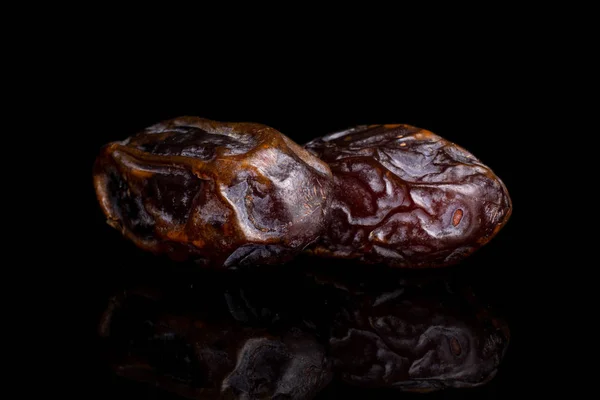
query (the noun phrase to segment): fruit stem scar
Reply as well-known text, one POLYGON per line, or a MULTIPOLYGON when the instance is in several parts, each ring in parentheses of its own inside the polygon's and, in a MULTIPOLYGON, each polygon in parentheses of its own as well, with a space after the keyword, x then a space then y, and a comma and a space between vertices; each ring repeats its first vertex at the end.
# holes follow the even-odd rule
POLYGON ((456 227, 460 222, 461 221, 463 216, 463 212, 461 209, 457 209, 454 213, 452 220, 452 224, 456 227))

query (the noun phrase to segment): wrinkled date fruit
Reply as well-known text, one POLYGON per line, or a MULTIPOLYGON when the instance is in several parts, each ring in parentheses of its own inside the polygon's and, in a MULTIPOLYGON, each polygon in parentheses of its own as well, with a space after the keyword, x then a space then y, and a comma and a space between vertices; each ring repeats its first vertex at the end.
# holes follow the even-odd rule
POLYGON ((324 229, 329 206, 332 178, 328 166, 273 128, 254 123, 222 123, 194 117, 181 117, 152 126, 128 139, 105 145, 94 166, 94 184, 99 202, 110 224, 141 248, 158 254, 165 253, 174 259, 192 259, 210 267, 232 266, 259 263, 284 262, 317 238, 324 229))
POLYGON ((368 263, 383 263, 391 266, 413 268, 447 266, 458 262, 489 241, 506 223, 512 211, 511 199, 503 183, 490 169, 464 149, 428 131, 407 125, 375 125, 359 127, 331 134, 307 143, 304 147, 329 165, 334 175, 334 190, 329 228, 320 241, 310 251, 317 255, 342 258, 351 258, 368 263))

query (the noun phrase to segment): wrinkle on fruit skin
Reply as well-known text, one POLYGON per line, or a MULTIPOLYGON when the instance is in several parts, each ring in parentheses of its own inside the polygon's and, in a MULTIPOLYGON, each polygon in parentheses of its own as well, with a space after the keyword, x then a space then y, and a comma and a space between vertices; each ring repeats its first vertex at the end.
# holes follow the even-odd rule
POLYGON ((99 203, 110 225, 120 230, 124 236, 141 248, 158 254, 165 253, 177 260, 190 258, 209 267, 235 267, 239 260, 235 258, 241 248, 245 258, 251 249, 253 263, 282 263, 311 243, 324 231, 331 198, 332 175, 328 166, 273 128, 253 123, 223 123, 195 117, 180 117, 154 125, 135 135, 120 142, 109 143, 101 150, 94 167, 94 183, 99 203))
POLYGON ((490 169, 466 150, 428 131, 408 125, 373 125, 367 127, 361 126, 313 140, 305 145, 305 149, 329 164, 334 176, 334 185, 329 227, 319 242, 308 251, 313 254, 327 257, 350 258, 367 263, 383 263, 394 267, 415 268, 437 267, 455 264, 491 240, 507 222, 512 212, 512 203, 505 185, 490 169))

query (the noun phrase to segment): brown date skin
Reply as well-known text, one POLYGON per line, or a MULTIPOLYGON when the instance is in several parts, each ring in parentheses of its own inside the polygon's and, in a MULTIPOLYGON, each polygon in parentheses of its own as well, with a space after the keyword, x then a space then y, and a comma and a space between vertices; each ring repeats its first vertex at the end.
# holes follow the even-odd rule
POLYGON ((484 164, 464 149, 426 130, 408 125, 371 125, 362 126, 331 134, 307 143, 304 147, 329 165, 334 175, 334 187, 329 226, 322 238, 309 251, 313 254, 326 257, 349 258, 366 263, 380 263, 395 267, 406 268, 440 267, 455 264, 492 239, 508 220, 512 211, 512 204, 507 190, 502 181, 484 164))
POLYGON ((139 247, 157 254, 167 254, 175 260, 191 259, 209 267, 234 267, 239 265, 284 262, 316 239, 324 229, 329 206, 332 179, 329 167, 278 131, 265 125, 250 123, 223 123, 195 117, 180 117, 154 125, 123 141, 110 143, 101 150, 94 167, 94 184, 99 203, 110 224, 139 247))

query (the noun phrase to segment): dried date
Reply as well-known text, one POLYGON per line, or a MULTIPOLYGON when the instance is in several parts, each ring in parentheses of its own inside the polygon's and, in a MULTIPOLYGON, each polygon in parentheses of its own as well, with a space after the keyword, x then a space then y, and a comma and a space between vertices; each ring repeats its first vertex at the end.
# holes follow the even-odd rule
POLYGON ((330 200, 332 178, 328 166, 273 128, 253 123, 222 123, 194 117, 181 117, 154 125, 123 141, 107 144, 97 158, 94 169, 94 183, 99 203, 110 224, 141 248, 158 254, 165 253, 177 260, 190 258, 210 267, 229 267, 237 265, 284 262, 317 238, 325 227, 330 200))
POLYGON ((325 234, 309 252, 325 257, 350 258, 369 263, 381 263, 397 267, 413 268, 447 266, 458 262, 489 241, 505 225, 512 211, 511 199, 503 182, 484 164, 464 149, 426 130, 407 125, 373 125, 362 126, 331 134, 307 143, 304 147, 329 165, 334 175, 334 189, 329 226, 325 234))

